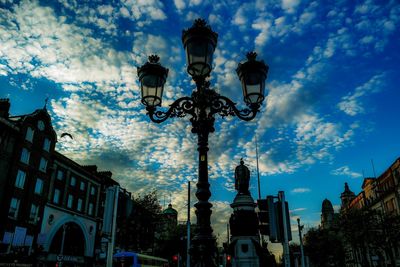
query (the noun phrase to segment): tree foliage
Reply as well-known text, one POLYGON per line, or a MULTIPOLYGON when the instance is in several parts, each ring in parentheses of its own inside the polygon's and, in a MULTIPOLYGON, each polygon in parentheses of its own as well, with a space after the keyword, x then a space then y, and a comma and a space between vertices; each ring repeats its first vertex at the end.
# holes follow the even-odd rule
POLYGON ((132 199, 132 212, 127 218, 121 218, 117 231, 117 239, 121 245, 121 249, 141 252, 154 251, 155 239, 155 233, 160 223, 162 208, 160 205, 155 191, 146 194, 132 199))
POLYGON ((305 252, 308 256, 313 265, 318 267, 333 266, 341 267, 344 266, 344 256, 345 258, 344 250, 340 235, 337 230, 331 230, 311 228, 307 233, 304 238, 304 246, 305 252))
POLYGON ((342 214, 340 218, 340 227, 344 237, 344 241, 350 246, 355 261, 365 266, 370 266, 371 264, 367 256, 369 254, 382 255, 384 250, 385 251, 393 265, 395 262, 395 257, 392 252, 392 248, 396 248, 400 235, 400 218, 398 215, 383 213, 379 210, 367 209, 354 209, 342 214))

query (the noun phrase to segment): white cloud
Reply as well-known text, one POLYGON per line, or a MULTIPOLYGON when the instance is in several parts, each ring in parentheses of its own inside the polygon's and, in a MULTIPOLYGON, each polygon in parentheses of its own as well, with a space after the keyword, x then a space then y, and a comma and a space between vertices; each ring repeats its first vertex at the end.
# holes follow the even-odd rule
POLYGON ((298 0, 282 0, 282 1, 281 5, 284 10, 289 13, 293 13, 295 12, 297 7, 300 3, 302 1, 298 0))
MULTIPOLYGON (((311 189, 307 188, 295 188, 290 191, 293 193, 306 193, 311 192, 311 189)), ((300 211, 298 210, 292 210, 295 211, 300 211)))
POLYGON ((185 9, 186 5, 184 0, 174 0, 174 3, 179 12, 182 12, 183 9, 185 9))
POLYGON ((384 80, 386 75, 383 73, 381 74, 377 74, 370 78, 367 82, 360 86, 356 87, 356 89, 352 92, 343 97, 342 97, 341 101, 337 104, 337 107, 346 114, 351 116, 355 116, 366 112, 362 104, 362 98, 367 96, 371 94, 379 92, 382 88, 384 84, 384 80))
POLYGON ((333 175, 342 176, 347 176, 353 178, 357 178, 362 177, 362 174, 349 170, 351 169, 347 166, 343 166, 331 171, 330 173, 333 175))

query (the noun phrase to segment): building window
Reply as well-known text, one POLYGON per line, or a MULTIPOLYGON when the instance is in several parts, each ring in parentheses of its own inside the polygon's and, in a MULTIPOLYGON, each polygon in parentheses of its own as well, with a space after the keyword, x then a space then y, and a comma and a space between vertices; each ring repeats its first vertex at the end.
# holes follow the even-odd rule
POLYGON ((24 148, 22 150, 20 161, 26 164, 29 164, 30 152, 29 153, 28 149, 24 148))
POLYGON ((92 216, 93 214, 93 207, 94 207, 93 203, 89 203, 88 212, 88 214, 92 216))
POLYGON ((70 185, 73 186, 77 185, 76 184, 76 178, 72 176, 70 181, 70 185))
POLYGON ((17 177, 16 176, 15 186, 22 189, 24 188, 25 179, 26 177, 26 173, 24 171, 20 170, 18 170, 17 177))
POLYGON ((82 201, 83 203, 82 199, 78 199, 77 209, 78 211, 82 211, 82 201))
POLYGON ((392 199, 391 199, 385 203, 386 209, 387 212, 389 213, 393 213, 395 210, 395 201, 393 197, 392 199))
POLYGON ((46 159, 42 157, 40 161, 39 170, 43 172, 46 172, 47 166, 47 161, 46 159))
POLYGON ((56 189, 54 190, 53 203, 58 204, 59 204, 60 192, 60 190, 58 189, 56 189))
POLYGON ((26 140, 32 143, 33 139, 34 131, 31 127, 28 127, 26 133, 25 140, 26 140))
POLYGON ((19 206, 20 202, 20 200, 16 198, 12 198, 10 204, 10 206, 8 214, 9 217, 12 218, 16 219, 18 215, 19 206))
POLYGON ((96 190, 95 186, 91 186, 91 195, 95 195, 96 191, 96 190))
POLYGON ((31 207, 29 219, 30 222, 35 223, 37 222, 39 210, 39 206, 34 204, 32 204, 31 207))
POLYGON ((45 137, 43 145, 43 149, 48 152, 49 152, 51 144, 51 143, 50 139, 46 138, 45 137))
POLYGON ((85 183, 81 181, 80 186, 80 190, 83 190, 81 191, 85 190, 85 183))
POLYGON ((64 171, 60 170, 58 170, 57 173, 57 179, 61 181, 64 179, 64 171))
POLYGON ((67 206, 68 208, 72 208, 73 202, 73 196, 72 195, 68 195, 67 206))
POLYGON ((43 180, 39 178, 38 177, 36 181, 34 193, 40 195, 42 194, 43 190, 43 180))

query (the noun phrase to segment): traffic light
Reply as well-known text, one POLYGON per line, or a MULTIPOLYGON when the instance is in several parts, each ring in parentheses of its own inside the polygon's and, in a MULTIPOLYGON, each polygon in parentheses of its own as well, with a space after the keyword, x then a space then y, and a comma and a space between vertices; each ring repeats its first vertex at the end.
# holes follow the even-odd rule
POLYGON ((269 235, 269 240, 273 243, 279 243, 283 241, 284 237, 284 227, 288 228, 287 229, 288 237, 288 241, 292 240, 289 212, 288 202, 285 201, 285 207, 286 223, 283 222, 282 203, 281 201, 274 202, 274 196, 267 196, 267 199, 261 199, 257 200, 257 204, 259 211, 258 213, 260 233, 263 235, 269 235))
POLYGON ((270 236, 270 240, 274 240, 278 238, 277 224, 276 213, 276 208, 274 204, 273 197, 274 196, 267 196, 267 199, 261 199, 257 200, 257 204, 259 211, 258 210, 259 226, 260 232, 262 235, 266 235, 270 236))
POLYGON ((174 263, 177 263, 178 261, 178 255, 173 255, 172 259, 174 263))
POLYGON ((282 203, 283 202, 279 201, 275 203, 278 217, 279 236, 279 240, 281 243, 284 239, 284 231, 283 227, 286 227, 288 236, 288 241, 291 241, 292 239, 291 229, 289 211, 288 203, 286 200, 285 203, 286 222, 283 221, 282 204, 282 203))
POLYGON ((231 267, 232 266, 231 259, 231 255, 227 254, 226 257, 226 265, 225 266, 227 267, 231 267))

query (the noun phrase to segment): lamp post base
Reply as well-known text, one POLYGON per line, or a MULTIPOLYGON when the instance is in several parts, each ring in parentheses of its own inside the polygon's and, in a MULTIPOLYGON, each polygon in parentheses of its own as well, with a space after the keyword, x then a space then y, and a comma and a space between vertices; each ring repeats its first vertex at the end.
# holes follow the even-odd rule
POLYGON ((190 250, 191 256, 191 266, 196 267, 217 267, 216 260, 216 241, 213 237, 207 236, 196 236, 192 239, 192 246, 190 250))

